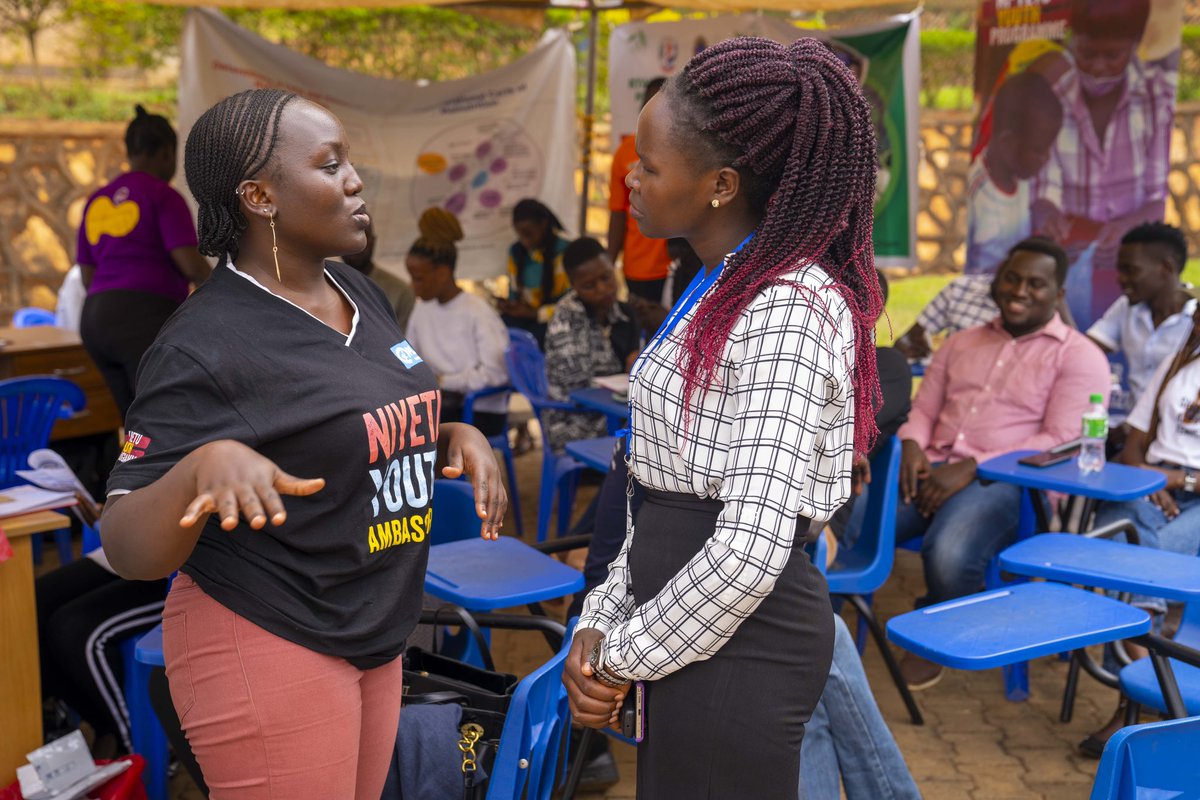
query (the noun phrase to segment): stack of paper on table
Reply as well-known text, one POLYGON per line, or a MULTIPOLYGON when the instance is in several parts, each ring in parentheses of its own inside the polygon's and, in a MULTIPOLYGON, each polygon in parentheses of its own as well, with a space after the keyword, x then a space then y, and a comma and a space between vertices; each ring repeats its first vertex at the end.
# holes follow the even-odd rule
POLYGON ((56 491, 44 489, 31 485, 24 485, 0 489, 0 519, 18 516, 38 511, 58 509, 73 506, 78 502, 74 491, 56 491))

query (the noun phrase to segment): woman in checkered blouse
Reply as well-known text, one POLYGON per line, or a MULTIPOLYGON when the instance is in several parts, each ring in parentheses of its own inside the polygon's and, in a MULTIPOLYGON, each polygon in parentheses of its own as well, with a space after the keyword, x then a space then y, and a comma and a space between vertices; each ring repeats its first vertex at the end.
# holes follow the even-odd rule
POLYGON ((872 327, 883 306, 870 249, 876 150, 869 109, 852 74, 825 44, 806 38, 787 46, 763 39, 738 38, 706 48, 642 110, 637 130, 638 163, 629 175, 631 214, 648 237, 685 237, 707 265, 631 372, 631 424, 627 463, 644 498, 606 582, 587 596, 564 675, 576 721, 598 728, 615 722, 630 681, 646 681, 646 736, 637 753, 639 798, 796 798, 801 738, 829 671, 833 632, 827 586, 801 545, 849 497, 853 454, 869 450, 879 398, 872 327))

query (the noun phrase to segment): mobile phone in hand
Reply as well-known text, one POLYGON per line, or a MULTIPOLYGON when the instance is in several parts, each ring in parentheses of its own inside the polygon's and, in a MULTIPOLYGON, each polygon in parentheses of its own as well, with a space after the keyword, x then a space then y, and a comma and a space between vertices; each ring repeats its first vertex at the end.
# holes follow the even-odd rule
POLYGON ((622 707, 621 717, 622 735, 637 742, 643 741, 645 734, 645 686, 643 681, 635 681, 631 685, 622 707))

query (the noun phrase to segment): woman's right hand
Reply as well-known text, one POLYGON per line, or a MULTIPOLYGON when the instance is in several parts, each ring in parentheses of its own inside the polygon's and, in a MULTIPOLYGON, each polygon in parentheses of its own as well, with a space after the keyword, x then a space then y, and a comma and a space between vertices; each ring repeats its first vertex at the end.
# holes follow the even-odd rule
POLYGON ((594 644, 605 636, 597 629, 585 628, 576 631, 564 665, 563 682, 567 690, 571 714, 575 721, 583 726, 599 729, 618 726, 620 709, 625 696, 624 691, 606 686, 591 676, 591 666, 587 661, 594 644))
POLYGON ((254 530, 263 529, 269 520, 275 526, 283 525, 287 515, 280 495, 307 496, 321 490, 325 484, 324 478, 301 479, 284 472, 275 463, 243 444, 230 440, 219 440, 202 446, 187 456, 194 484, 194 495, 179 522, 181 527, 191 528, 207 514, 216 513, 224 530, 231 530, 238 524, 239 512, 254 530))

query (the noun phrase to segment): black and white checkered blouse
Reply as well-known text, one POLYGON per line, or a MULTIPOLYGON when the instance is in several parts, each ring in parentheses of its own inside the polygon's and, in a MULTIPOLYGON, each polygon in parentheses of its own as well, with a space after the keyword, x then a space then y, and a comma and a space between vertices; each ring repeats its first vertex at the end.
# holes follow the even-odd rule
POLYGON ((786 283, 768 288, 753 301, 735 324, 718 366, 715 383, 703 397, 693 396, 688 431, 683 430, 681 342, 688 325, 697 323, 694 305, 670 335, 640 356, 631 377, 632 431, 630 466, 638 481, 650 488, 723 501, 715 532, 705 546, 657 596, 634 610, 627 560, 633 525, 606 581, 588 595, 578 627, 604 631, 604 660, 611 673, 633 679, 659 679, 689 663, 711 657, 770 592, 788 560, 799 516, 825 521, 849 497, 854 438, 853 370, 854 340, 852 313, 823 270, 811 264, 785 276, 786 283))

